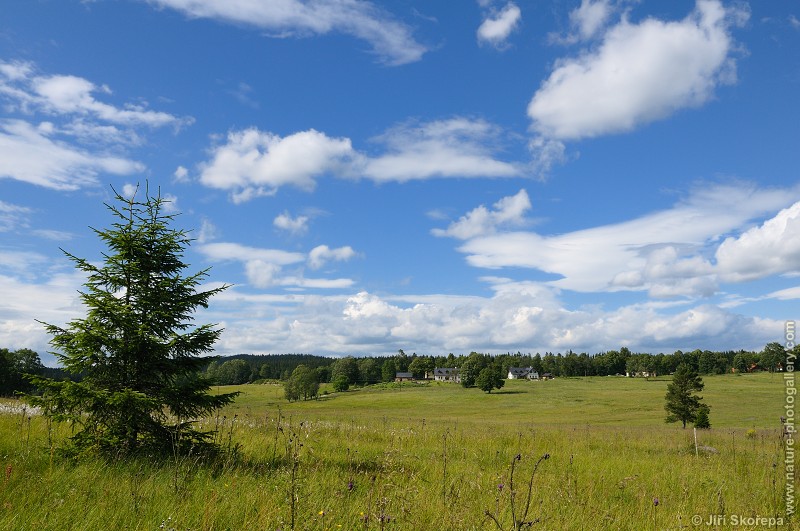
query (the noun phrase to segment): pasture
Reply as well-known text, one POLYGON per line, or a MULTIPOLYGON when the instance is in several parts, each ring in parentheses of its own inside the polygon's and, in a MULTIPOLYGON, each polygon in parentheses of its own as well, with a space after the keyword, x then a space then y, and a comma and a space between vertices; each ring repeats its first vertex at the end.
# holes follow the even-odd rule
POLYGON ((203 420, 204 427, 218 428, 217 440, 230 450, 226 459, 210 465, 188 457, 154 463, 145 459, 68 461, 52 450, 69 432, 69 426, 49 426, 43 418, 18 410, 0 414, 0 529, 158 529, 192 530, 514 529, 736 529, 794 528, 794 521, 785 515, 785 455, 779 420, 786 402, 781 374, 705 376, 704 401, 711 406, 712 430, 698 430, 699 444, 714 449, 696 452, 692 430, 664 423, 664 397, 668 379, 647 380, 612 377, 567 378, 541 382, 508 381, 503 389, 489 394, 447 383, 389 384, 324 395, 317 400, 288 403, 279 384, 238 386, 243 395, 217 417, 203 420))

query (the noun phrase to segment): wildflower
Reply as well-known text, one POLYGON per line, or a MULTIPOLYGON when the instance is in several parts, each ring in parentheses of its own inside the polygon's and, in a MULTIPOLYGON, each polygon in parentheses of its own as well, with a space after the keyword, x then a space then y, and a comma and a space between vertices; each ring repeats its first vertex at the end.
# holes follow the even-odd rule
POLYGON ((659 498, 657 497, 655 497, 653 501, 654 506, 658 506, 659 504, 659 498))
POLYGON ((504 485, 505 484, 502 483, 498 484, 498 490, 501 491, 503 490, 504 486, 504 485))
POLYGON ((347 485, 348 491, 352 491, 353 490, 355 486, 353 481, 351 480, 350 480, 347 485))
POLYGON ((325 516, 325 514, 326 514, 324 510, 320 510, 318 514, 321 516, 325 516))

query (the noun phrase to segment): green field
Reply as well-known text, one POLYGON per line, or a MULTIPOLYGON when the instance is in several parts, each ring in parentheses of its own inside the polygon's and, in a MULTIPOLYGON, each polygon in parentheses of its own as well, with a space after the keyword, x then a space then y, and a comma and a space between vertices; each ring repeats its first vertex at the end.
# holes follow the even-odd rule
POLYGON ((237 386, 243 395, 218 417, 203 420, 205 426, 219 428, 218 440, 227 448, 239 450, 224 462, 210 465, 188 458, 155 463, 142 460, 69 462, 51 453, 51 443, 69 434, 68 426, 55 427, 49 437, 46 420, 19 412, 0 414, 0 464, 4 473, 0 490, 0 529, 466 529, 515 529, 513 521, 531 522, 531 529, 766 529, 770 518, 783 518, 782 529, 794 529, 794 521, 784 516, 784 446, 779 423, 785 401, 781 374, 706 376, 705 402, 711 406, 711 430, 698 430, 699 445, 714 448, 696 453, 692 430, 663 423, 667 379, 648 380, 611 377, 570 378, 539 382, 509 381, 503 389, 488 394, 451 384, 389 384, 322 396, 319 400, 287 403, 279 384, 237 386), (693 526, 693 517, 716 523, 693 526))

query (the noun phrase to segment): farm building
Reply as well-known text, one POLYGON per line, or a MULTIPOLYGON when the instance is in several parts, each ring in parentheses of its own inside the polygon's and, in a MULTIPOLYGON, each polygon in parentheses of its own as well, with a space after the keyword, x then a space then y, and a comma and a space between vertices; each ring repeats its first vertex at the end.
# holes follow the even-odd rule
POLYGON ((531 367, 510 367, 508 372, 507 379, 523 379, 538 380, 539 376, 538 372, 531 367))
POLYGON ((458 368, 434 368, 434 381, 440 381, 460 383, 460 377, 458 368))

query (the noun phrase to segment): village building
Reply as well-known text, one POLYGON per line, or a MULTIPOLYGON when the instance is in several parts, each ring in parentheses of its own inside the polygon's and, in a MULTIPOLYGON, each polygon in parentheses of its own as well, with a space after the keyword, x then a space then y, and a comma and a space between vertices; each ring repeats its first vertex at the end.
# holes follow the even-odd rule
POLYGON ((510 367, 508 372, 507 379, 520 379, 539 380, 539 373, 531 367, 510 367))
POLYGON ((458 368, 434 368, 434 380, 436 381, 451 382, 460 383, 460 377, 458 368))

